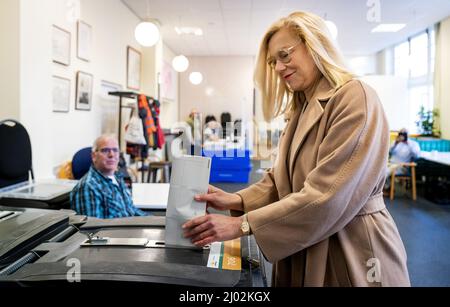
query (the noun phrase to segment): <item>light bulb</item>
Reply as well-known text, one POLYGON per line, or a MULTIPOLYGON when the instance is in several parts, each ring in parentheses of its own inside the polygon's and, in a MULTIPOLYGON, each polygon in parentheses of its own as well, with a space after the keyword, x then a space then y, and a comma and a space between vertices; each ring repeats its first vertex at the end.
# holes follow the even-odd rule
POLYGON ((137 25, 135 31, 135 37, 139 44, 146 47, 150 47, 154 45, 158 42, 160 38, 160 34, 159 29, 154 23, 146 21, 147 22, 142 22, 137 25))
POLYGON ((203 81, 203 77, 201 73, 199 72, 193 72, 189 75, 189 79, 191 83, 195 85, 199 85, 203 81))
POLYGON ((172 67, 178 72, 183 72, 187 70, 189 66, 189 61, 184 55, 181 55, 174 57, 172 61, 172 67))

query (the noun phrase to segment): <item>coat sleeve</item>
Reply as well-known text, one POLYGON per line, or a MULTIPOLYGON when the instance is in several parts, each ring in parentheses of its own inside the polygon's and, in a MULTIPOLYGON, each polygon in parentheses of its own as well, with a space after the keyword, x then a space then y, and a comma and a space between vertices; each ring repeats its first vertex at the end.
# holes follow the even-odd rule
POLYGON ((237 192, 237 194, 241 197, 243 202, 244 212, 252 211, 277 201, 278 199, 278 192, 274 180, 273 169, 271 169, 267 172, 266 172, 261 180, 247 188, 237 192))
POLYGON ((358 81, 352 81, 353 85, 343 87, 335 95, 331 112, 327 122, 327 133, 319 147, 316 166, 307 176, 303 188, 298 192, 293 193, 276 202, 248 213, 248 220, 257 242, 267 259, 272 262, 282 259, 317 243, 343 229, 360 211, 372 193, 381 189, 380 181, 384 180, 384 171, 387 161, 389 131, 384 113, 376 94, 371 88, 364 86, 358 81))

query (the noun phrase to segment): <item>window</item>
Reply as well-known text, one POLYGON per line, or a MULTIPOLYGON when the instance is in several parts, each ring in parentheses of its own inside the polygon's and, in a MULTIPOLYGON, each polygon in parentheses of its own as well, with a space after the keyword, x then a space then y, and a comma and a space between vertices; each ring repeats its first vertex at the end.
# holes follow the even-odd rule
POLYGON ((428 46, 429 48, 428 41, 428 37, 427 33, 424 33, 410 40, 410 63, 411 61, 410 70, 410 77, 415 78, 427 75, 428 71, 428 46))
POLYGON ((411 133, 417 133, 417 127, 415 123, 418 117, 417 115, 422 105, 426 111, 433 110, 434 101, 433 92, 433 80, 435 49, 435 33, 433 29, 428 29, 421 33, 394 47, 394 74, 408 79, 408 83, 409 111, 405 116, 408 116, 409 127, 407 127, 411 133))
POLYGON ((394 48, 395 65, 395 75, 400 76, 407 78, 409 77, 409 42, 404 42, 394 48))

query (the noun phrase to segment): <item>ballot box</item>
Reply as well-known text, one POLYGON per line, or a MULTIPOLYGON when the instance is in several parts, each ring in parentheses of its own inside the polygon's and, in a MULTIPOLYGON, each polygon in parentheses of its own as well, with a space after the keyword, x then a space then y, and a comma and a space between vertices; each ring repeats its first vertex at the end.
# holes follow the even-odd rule
POLYGON ((60 285, 71 286, 75 280, 87 284, 108 282, 113 283, 124 283, 180 285, 204 287, 215 286, 251 286, 251 275, 248 271, 246 256, 242 252, 247 250, 245 238, 223 243, 215 243, 208 248, 197 249, 171 248, 164 247, 165 218, 160 216, 147 216, 105 220, 80 216, 69 210, 49 210, 7 207, 0 206, 0 286, 20 285, 25 286, 60 285))

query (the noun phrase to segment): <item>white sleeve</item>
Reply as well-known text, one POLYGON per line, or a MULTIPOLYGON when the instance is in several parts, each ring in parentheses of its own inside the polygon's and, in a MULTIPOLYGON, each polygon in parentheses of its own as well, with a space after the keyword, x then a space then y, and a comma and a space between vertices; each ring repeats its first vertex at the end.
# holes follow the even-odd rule
POLYGON ((411 142, 411 147, 414 158, 417 159, 420 155, 420 147, 418 143, 414 141, 411 142))

